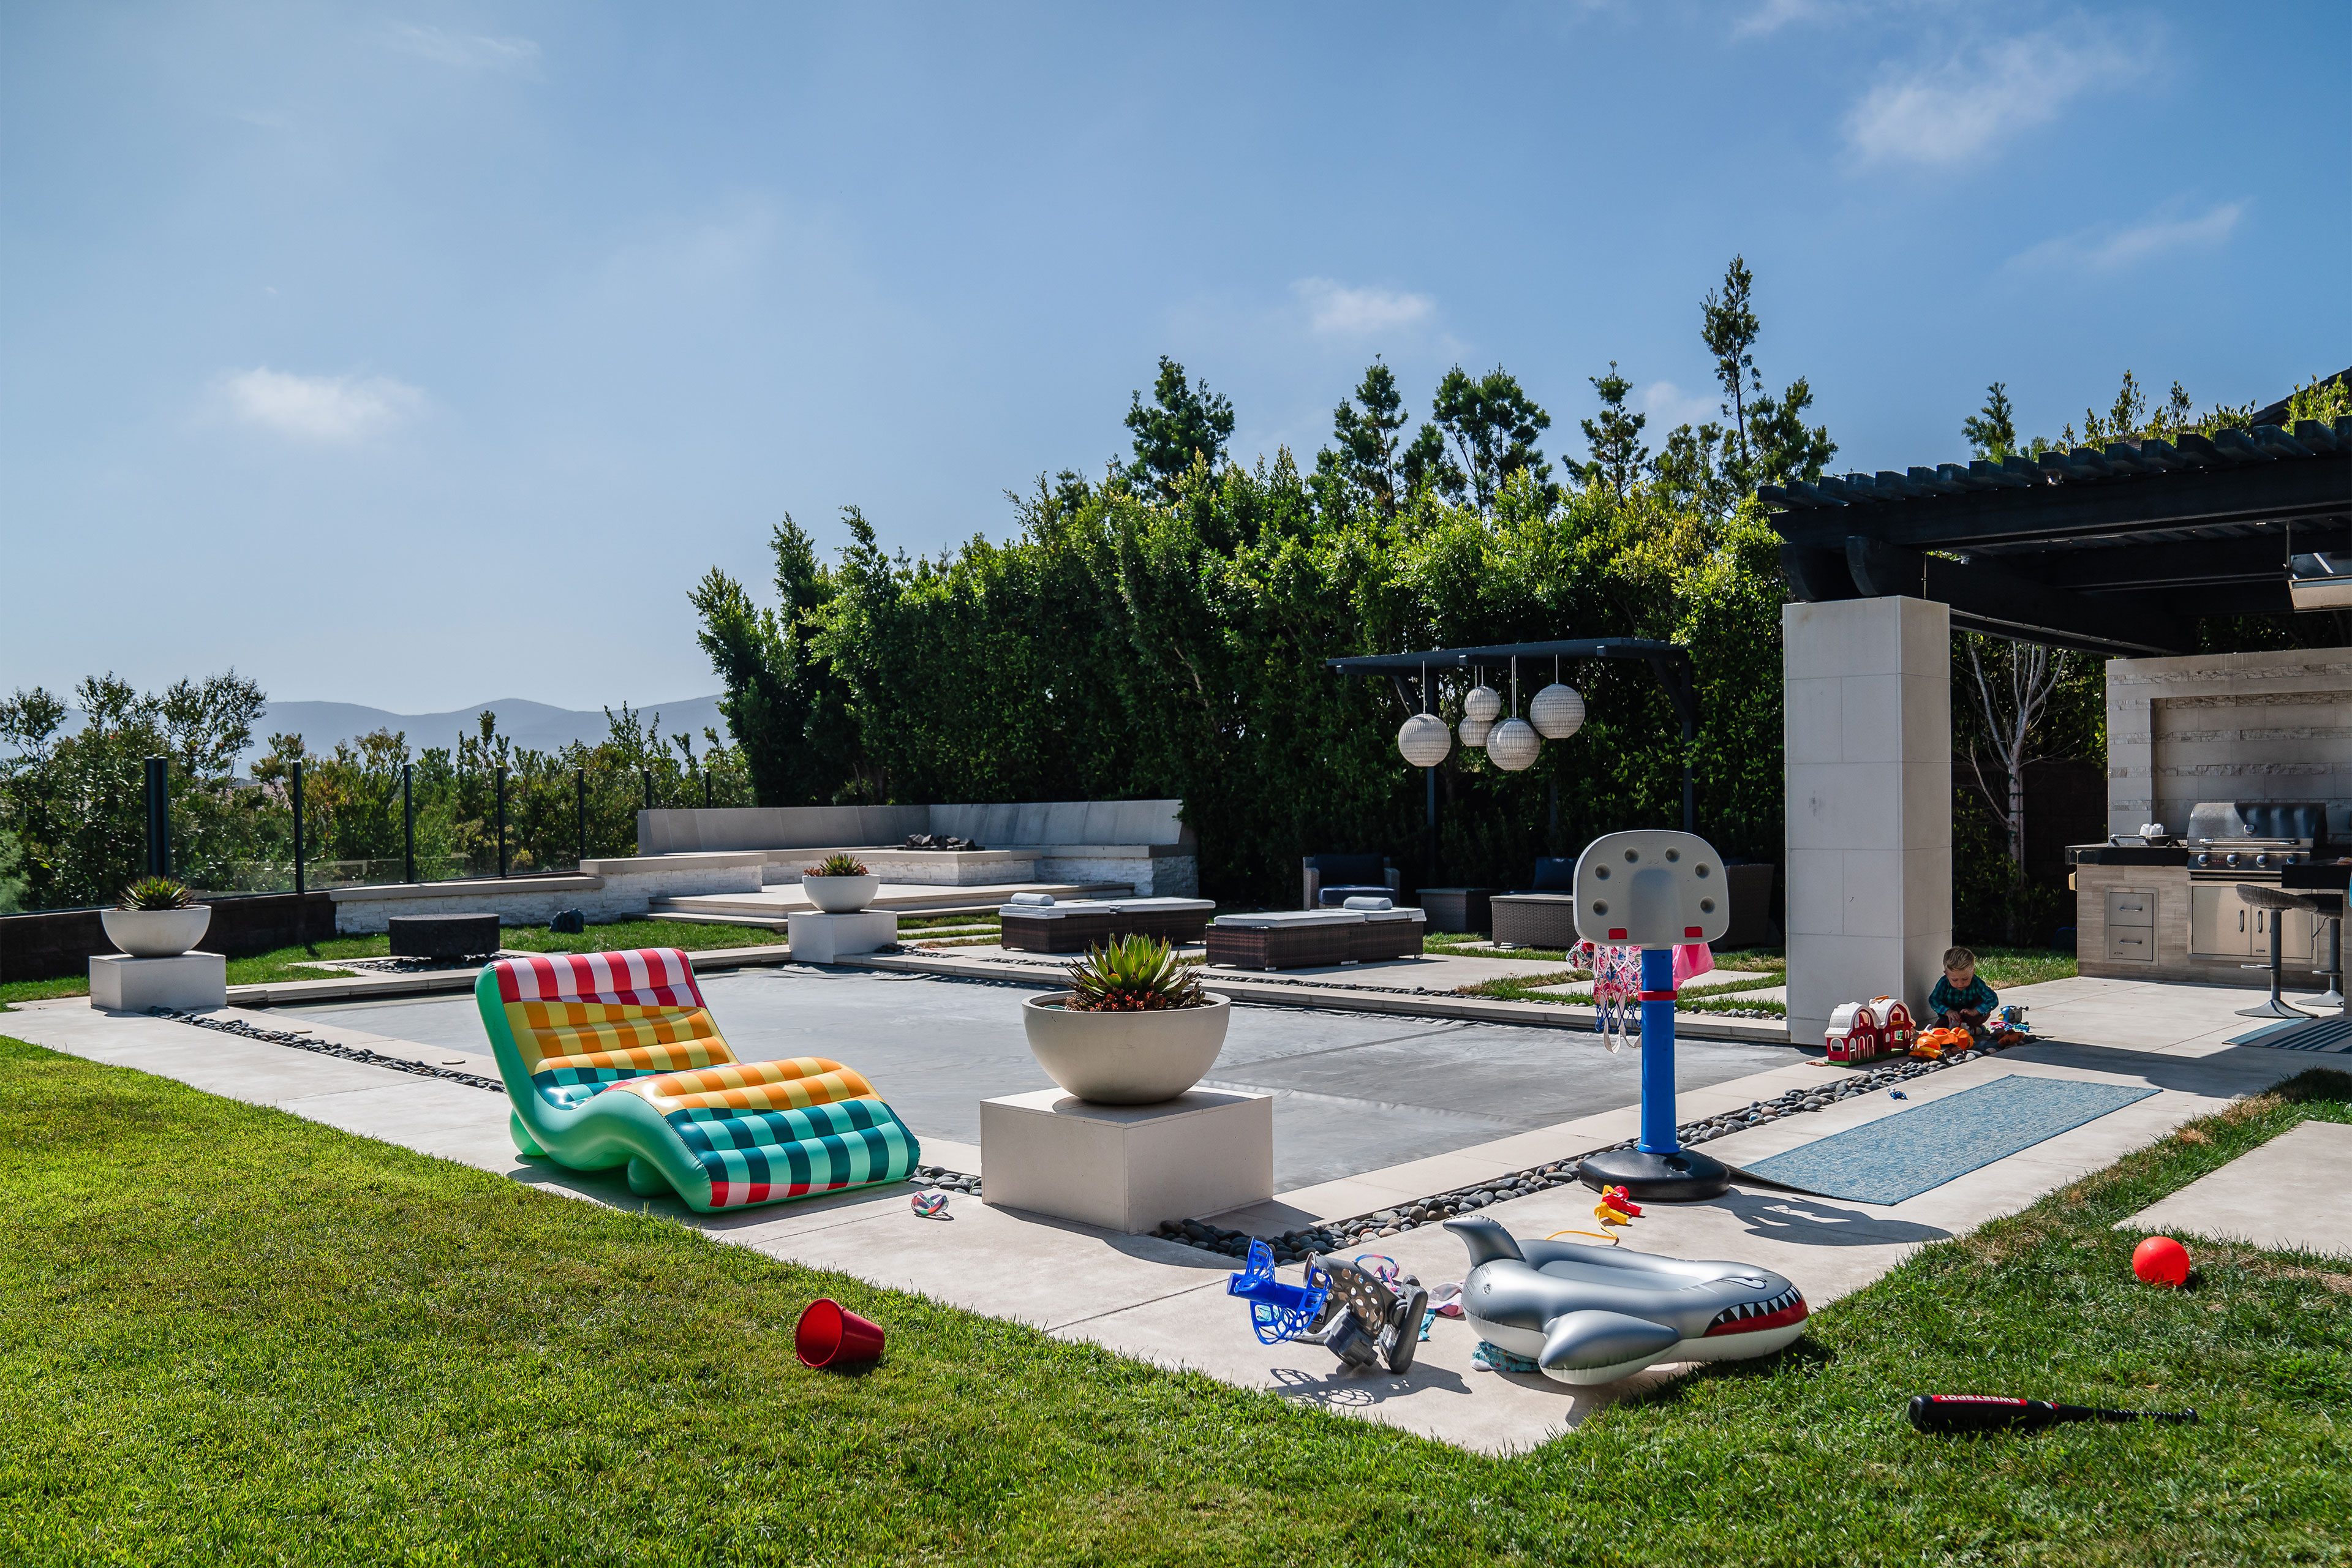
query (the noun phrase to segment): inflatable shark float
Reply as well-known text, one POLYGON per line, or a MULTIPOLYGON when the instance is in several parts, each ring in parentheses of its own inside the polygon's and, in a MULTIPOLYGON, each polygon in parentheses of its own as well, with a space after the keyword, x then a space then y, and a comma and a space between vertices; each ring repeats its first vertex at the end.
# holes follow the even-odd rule
POLYGON ((1681 1260, 1622 1248, 1548 1241, 1519 1241, 1493 1218, 1470 1217, 1447 1221, 1445 1227, 1465 1241, 1471 1266, 1460 1297, 1465 1316, 1485 1342, 1533 1361, 1547 1377, 1579 1386, 1610 1383, 1659 1363, 1741 1360, 1769 1354, 1789 1344, 1801 1333, 1809 1308, 1790 1280, 1761 1268, 1733 1262, 1681 1260))

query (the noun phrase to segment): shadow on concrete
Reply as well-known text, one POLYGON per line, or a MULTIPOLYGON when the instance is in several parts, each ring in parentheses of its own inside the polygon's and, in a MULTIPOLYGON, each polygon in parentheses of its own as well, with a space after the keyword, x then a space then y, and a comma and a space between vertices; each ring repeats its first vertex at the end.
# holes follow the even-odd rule
POLYGON ((1859 1247, 1920 1243, 1947 1238, 1951 1233, 1939 1227, 1867 1215, 1825 1199, 1780 1192, 1733 1193, 1712 1203, 1738 1218, 1750 1233, 1797 1245, 1821 1247, 1859 1247))
MULTIPOLYGON (((1457 1394, 1469 1393, 1467 1381, 1458 1373, 1418 1363, 1402 1377, 1384 1372, 1354 1373, 1336 1366, 1328 1373, 1311 1373, 1291 1368, 1272 1368, 1273 1392, 1285 1399, 1326 1409, 1369 1408, 1432 1387, 1457 1394)), ((1550 1387, 1561 1387, 1538 1376, 1534 1381, 1550 1387)))

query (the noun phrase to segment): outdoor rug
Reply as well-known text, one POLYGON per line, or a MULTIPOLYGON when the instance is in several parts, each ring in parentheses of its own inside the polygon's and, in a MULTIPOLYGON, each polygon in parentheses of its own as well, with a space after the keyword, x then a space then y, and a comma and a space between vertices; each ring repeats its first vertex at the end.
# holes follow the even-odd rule
POLYGON ((1881 1205, 1896 1204, 2154 1094, 2156 1089, 2012 1074, 1757 1162, 1745 1169, 1759 1178, 1822 1196, 1881 1205))
POLYGON ((2352 1020, 2337 1016, 2319 1016, 2306 1021, 2284 1020, 2228 1039, 2231 1045, 2256 1045, 2268 1047, 2320 1052, 2352 1052, 2352 1020))

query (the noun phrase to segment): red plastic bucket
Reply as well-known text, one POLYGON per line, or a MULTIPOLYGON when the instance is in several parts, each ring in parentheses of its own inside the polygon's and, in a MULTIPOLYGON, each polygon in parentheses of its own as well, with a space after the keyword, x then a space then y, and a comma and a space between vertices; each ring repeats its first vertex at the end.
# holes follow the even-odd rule
POLYGON ((844 1308, 830 1299, 820 1298, 813 1301, 801 1316, 795 1330, 795 1353, 807 1367, 821 1368, 875 1362, 884 1353, 885 1331, 876 1323, 844 1308))

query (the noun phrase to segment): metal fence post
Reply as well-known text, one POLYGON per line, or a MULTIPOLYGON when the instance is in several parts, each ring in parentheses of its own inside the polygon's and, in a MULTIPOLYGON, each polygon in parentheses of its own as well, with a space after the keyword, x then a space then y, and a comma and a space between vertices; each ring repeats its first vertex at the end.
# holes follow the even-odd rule
POLYGON ((713 802, 713 783, 707 765, 700 770, 703 787, 704 804, 706 809, 711 808, 713 802))
POLYGON ((502 763, 496 766, 495 776, 498 863, 498 873, 501 879, 509 876, 509 857, 507 835, 506 784, 508 768, 502 763))
POLYGON ((401 790, 404 824, 404 880, 410 883, 416 881, 413 795, 413 764, 404 763, 402 769, 401 790))
POLYGON ((583 863, 588 857, 588 835, 587 788, 584 766, 576 770, 577 820, 578 831, 578 860, 583 863))
POLYGON ((650 768, 641 769, 643 787, 643 809, 649 811, 654 808, 654 793, 650 768))
POLYGON ((299 896, 307 892, 305 871, 303 763, 298 760, 291 764, 290 791, 292 816, 295 891, 299 896))
POLYGON ((149 756, 144 764, 147 829, 147 872, 153 876, 169 875, 171 866, 169 835, 167 763, 161 756, 149 756))

